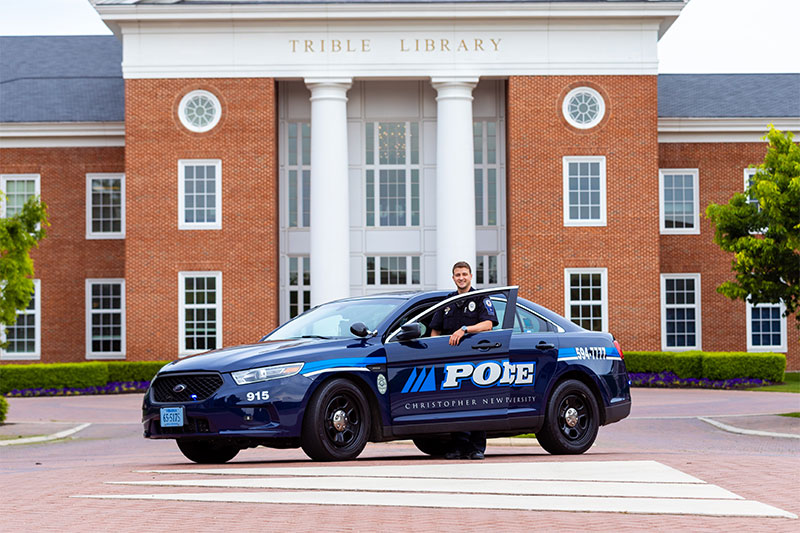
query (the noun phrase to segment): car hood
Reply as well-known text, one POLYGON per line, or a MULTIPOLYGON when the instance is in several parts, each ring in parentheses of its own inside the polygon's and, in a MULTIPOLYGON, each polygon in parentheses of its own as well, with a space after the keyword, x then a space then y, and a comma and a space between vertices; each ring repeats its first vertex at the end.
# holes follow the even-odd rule
POLYGON ((348 339, 302 339, 269 341, 253 344, 225 348, 191 356, 175 361, 162 368, 160 372, 213 371, 225 373, 265 366, 296 362, 307 362, 342 354, 345 349, 364 346, 366 340, 350 338, 348 339))

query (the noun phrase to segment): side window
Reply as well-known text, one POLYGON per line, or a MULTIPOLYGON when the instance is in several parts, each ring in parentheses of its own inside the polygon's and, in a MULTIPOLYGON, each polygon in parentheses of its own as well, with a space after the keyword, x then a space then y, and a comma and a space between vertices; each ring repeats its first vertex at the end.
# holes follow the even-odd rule
POLYGON ((517 312, 518 323, 513 333, 536 333, 550 330, 550 329, 546 321, 540 318, 540 317, 524 308, 518 307, 517 312))
MULTIPOLYGON (((498 321, 498 325, 494 326, 492 330, 497 330, 501 329, 504 319, 507 304, 506 300, 497 297, 493 297, 492 300, 497 316, 498 321)), ((518 321, 515 320, 514 325, 514 331, 516 332, 519 328, 518 321)))

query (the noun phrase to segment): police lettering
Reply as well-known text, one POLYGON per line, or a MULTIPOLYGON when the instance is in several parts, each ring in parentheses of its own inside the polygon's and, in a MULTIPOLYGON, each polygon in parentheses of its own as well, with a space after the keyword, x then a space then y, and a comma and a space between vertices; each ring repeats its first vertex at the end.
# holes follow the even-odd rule
POLYGON ((469 379, 474 384, 479 387, 504 386, 514 386, 533 385, 535 373, 535 362, 510 363, 507 359, 499 362, 493 361, 486 361, 476 365, 472 363, 450 364, 445 367, 445 378, 440 389, 460 389, 462 381, 469 379))

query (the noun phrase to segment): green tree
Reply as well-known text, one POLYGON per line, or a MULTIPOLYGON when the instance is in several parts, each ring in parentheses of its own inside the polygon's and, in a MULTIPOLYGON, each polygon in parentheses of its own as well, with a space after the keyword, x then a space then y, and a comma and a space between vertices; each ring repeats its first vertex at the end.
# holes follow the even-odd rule
MULTIPOLYGON (((787 315, 797 311, 800 306, 800 145, 794 142, 792 132, 783 133, 770 124, 770 130, 765 137, 769 144, 766 156, 745 192, 735 194, 727 205, 710 204, 706 213, 716 227, 714 241, 722 250, 734 253, 732 269, 736 279, 721 284, 716 290, 728 298, 746 300, 754 304, 784 302, 787 315)), ((800 329, 800 313, 796 324, 800 329)))
MULTIPOLYGON (((27 308, 34 290, 33 277, 34 271, 30 251, 46 234, 46 228, 49 224, 46 205, 37 197, 30 197, 20 212, 12 216, 0 219, 0 323, 4 328, 15 323, 18 311, 27 308)), ((0 203, 6 199, 0 195, 0 203)))

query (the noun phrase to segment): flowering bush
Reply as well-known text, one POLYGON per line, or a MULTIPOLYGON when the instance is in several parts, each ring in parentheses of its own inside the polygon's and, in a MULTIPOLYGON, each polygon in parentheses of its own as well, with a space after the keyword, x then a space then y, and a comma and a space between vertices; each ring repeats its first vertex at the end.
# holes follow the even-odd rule
POLYGON ((632 386, 643 387, 686 388, 736 389, 744 389, 770 385, 775 383, 767 380, 752 378, 739 378, 720 380, 715 380, 707 378, 680 378, 674 372, 665 371, 657 373, 628 373, 632 386))
POLYGON ((88 395, 130 393, 145 392, 149 386, 150 381, 128 381, 126 382, 110 382, 103 386, 95 386, 75 388, 70 387, 52 388, 43 388, 13 389, 5 395, 9 397, 26 397, 88 395))

